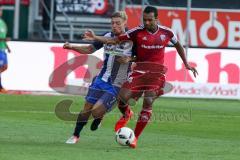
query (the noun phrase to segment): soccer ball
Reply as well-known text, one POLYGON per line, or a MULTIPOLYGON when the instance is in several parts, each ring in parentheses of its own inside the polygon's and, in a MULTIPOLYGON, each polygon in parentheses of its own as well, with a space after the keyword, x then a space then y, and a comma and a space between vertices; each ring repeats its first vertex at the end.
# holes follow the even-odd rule
POLYGON ((116 142, 117 142, 121 145, 125 146, 131 144, 133 141, 135 137, 134 133, 132 129, 125 127, 123 127, 119 129, 116 133, 116 142))

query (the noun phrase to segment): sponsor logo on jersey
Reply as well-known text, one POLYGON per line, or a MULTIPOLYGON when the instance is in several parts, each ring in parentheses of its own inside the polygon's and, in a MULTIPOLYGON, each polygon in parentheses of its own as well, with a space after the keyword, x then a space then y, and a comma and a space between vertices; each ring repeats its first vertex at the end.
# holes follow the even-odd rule
POLYGON ((116 44, 106 44, 104 48, 105 52, 106 53, 114 55, 124 55, 131 56, 131 53, 133 52, 131 52, 133 44, 133 42, 129 40, 125 40, 127 41, 121 41, 120 43, 116 44))
POLYGON ((145 49, 160 49, 165 47, 161 45, 146 45, 142 44, 141 47, 145 49))

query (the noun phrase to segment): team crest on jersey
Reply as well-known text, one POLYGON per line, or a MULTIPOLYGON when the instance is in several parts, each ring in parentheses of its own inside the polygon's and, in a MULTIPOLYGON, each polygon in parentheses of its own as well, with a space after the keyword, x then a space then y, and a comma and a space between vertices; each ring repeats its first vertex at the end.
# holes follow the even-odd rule
POLYGON ((146 41, 147 39, 147 37, 145 36, 141 39, 146 41))
POLYGON ((163 41, 167 40, 166 39, 166 36, 164 35, 160 35, 160 39, 163 41))

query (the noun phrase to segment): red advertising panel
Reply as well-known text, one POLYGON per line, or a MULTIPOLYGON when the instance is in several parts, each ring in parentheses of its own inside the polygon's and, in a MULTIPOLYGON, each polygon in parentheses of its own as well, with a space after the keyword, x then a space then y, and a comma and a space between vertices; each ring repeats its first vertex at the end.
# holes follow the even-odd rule
MULTIPOLYGON (((200 47, 221 47, 240 48, 240 11, 222 10, 216 10, 196 9, 192 9, 191 14, 191 19, 189 28, 190 34, 190 45, 200 47)), ((180 8, 158 8, 158 11, 160 24, 166 26, 170 28, 175 32, 179 39, 182 44, 186 43, 185 42, 186 32, 186 13, 187 15, 186 9, 180 8)), ((133 28, 141 23, 141 18, 142 6, 129 6, 125 8, 129 18, 128 23, 128 28, 133 28)))
MULTIPOLYGON (((15 4, 15 0, 0 0, 0 5, 14 5, 15 4)), ((21 0, 21 4, 25 5, 29 5, 30 1, 31 0, 21 0)))

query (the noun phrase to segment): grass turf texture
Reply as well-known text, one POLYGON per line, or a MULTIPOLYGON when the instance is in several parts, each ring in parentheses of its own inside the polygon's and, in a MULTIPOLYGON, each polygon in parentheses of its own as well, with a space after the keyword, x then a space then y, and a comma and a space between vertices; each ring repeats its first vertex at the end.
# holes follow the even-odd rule
MULTIPOLYGON (((75 122, 67 122, 59 120, 54 113, 55 105, 62 100, 71 98, 74 102, 71 111, 76 112, 80 110, 84 103, 83 98, 79 97, 48 96, 10 95, 0 95, 0 160, 8 159, 15 160, 23 159, 26 160, 53 160, 57 159, 86 160, 112 159, 117 160, 132 159, 171 160, 220 160, 240 160, 240 101, 220 100, 183 99, 165 98, 158 99, 155 103, 152 122, 147 127, 140 138, 136 149, 132 149, 118 145, 115 141, 115 135, 113 131, 114 125, 120 114, 117 108, 106 116, 100 129, 95 132, 91 132, 89 128, 90 122, 83 130, 79 143, 75 145, 69 145, 65 144, 66 139, 70 136, 73 130, 75 122)), ((134 108, 135 114, 140 110, 142 101, 140 100, 134 108)), ((128 126, 134 128, 137 115, 135 116, 128 126)))

